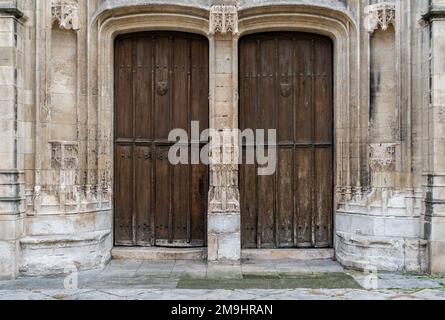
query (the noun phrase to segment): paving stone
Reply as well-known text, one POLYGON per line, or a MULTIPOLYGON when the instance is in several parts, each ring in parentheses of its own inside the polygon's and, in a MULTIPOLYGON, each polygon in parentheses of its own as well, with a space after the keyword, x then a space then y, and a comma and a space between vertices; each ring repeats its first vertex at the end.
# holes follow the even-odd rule
POLYGON ((176 261, 173 260, 169 261, 146 261, 142 262, 138 269, 136 271, 136 275, 154 275, 158 277, 168 277, 171 275, 174 265, 175 267, 175 262, 176 261))
POLYGON ((312 272, 344 272, 343 268, 338 262, 330 260, 309 260, 305 262, 306 264, 312 272))
POLYGON ((209 264, 207 268, 207 278, 212 279, 242 279, 242 272, 241 265, 231 265, 209 264))
POLYGON ((66 289, 63 284, 67 277, 26 277, 13 280, 0 282, 0 299, 15 300, 20 299, 39 300, 43 299, 64 300, 113 300, 117 299, 132 300, 142 299, 183 300, 189 299, 196 300, 210 299, 217 300, 262 300, 266 299, 331 300, 409 300, 436 299, 445 300, 445 279, 419 275, 388 273, 378 273, 378 290, 362 290, 359 285, 365 284, 369 275, 365 273, 349 270, 344 271, 335 261, 328 260, 318 261, 251 261, 246 261, 240 266, 224 266, 211 264, 208 268, 207 263, 200 261, 133 261, 115 260, 103 270, 85 271, 78 273, 78 289, 66 289), (237 277, 216 278, 208 275, 207 270, 222 272, 235 273, 237 277))
POLYGON ((173 268, 172 273, 173 277, 177 276, 181 278, 205 278, 207 275, 207 263, 206 263, 199 261, 176 261, 173 268))
POLYGON ((0 290, 0 300, 50 300, 52 299, 40 291, 24 290, 0 290))

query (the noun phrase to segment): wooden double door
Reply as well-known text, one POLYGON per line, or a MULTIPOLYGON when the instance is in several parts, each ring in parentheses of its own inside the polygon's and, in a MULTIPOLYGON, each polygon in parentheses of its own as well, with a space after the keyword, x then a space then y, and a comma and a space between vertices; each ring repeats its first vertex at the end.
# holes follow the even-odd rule
POLYGON ((206 221, 208 182, 208 167, 204 165, 171 165, 168 159, 168 153, 172 143, 168 141, 170 130, 177 128, 185 129, 190 134, 191 121, 199 121, 201 130, 208 128, 209 115, 208 92, 209 85, 208 54, 208 43, 205 37, 175 32, 149 32, 120 36, 115 40, 115 170, 115 198, 114 202, 115 220, 115 244, 126 246, 204 246, 206 237, 206 221))
POLYGON ((275 174, 268 176, 257 176, 258 165, 241 165, 240 170, 241 218, 242 247, 247 248, 269 248, 328 247, 332 246, 333 236, 333 96, 333 48, 330 39, 317 35, 301 33, 268 33, 248 36, 241 39, 239 51, 240 85, 240 129, 277 129, 277 165, 275 174))
MULTIPOLYGON (((247 248, 268 248, 331 247, 333 238, 333 72, 332 42, 327 38, 311 34, 278 32, 252 35, 241 38, 239 51, 240 129, 277 129, 277 167, 274 175, 259 177, 256 165, 240 165, 241 219, 242 247, 247 248)), ((167 153, 172 144, 167 138, 171 129, 182 128, 190 133, 190 121, 199 121, 201 130, 207 128, 209 119, 208 98, 209 90, 208 41, 200 36, 174 32, 151 32, 120 36, 115 41, 115 174, 115 244, 133 246, 204 246, 206 237, 207 196, 209 185, 208 167, 204 165, 170 165, 167 153)))

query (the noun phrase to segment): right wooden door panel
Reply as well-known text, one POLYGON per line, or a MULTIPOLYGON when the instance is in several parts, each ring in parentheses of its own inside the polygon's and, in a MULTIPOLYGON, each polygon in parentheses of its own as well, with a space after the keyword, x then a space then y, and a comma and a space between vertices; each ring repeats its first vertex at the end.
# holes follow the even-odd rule
MULTIPOLYGON (((253 34, 240 40, 240 129, 277 129, 277 166, 275 174, 268 176, 257 176, 257 165, 240 165, 240 176, 242 235, 242 247, 250 248, 332 247, 333 206, 333 49, 331 40, 323 36, 301 33, 282 33, 253 34)), ((243 146, 244 153, 248 146, 243 146)))

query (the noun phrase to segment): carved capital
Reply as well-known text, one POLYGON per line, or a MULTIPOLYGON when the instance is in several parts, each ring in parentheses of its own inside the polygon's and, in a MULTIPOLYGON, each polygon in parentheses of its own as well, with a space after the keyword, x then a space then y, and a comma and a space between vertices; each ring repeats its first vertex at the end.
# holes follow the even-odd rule
POLYGON ((395 19, 396 15, 395 14, 396 8, 395 3, 389 2, 380 2, 380 3, 369 5, 365 8, 365 26, 368 32, 372 33, 380 28, 385 32, 388 28, 390 24, 395 25, 395 19))
POLYGON ((393 143, 382 143, 378 144, 370 144, 369 149, 370 147, 370 169, 375 172, 390 171, 394 171, 396 163, 396 150, 397 144, 393 143))
POLYGON ((59 24, 60 28, 70 30, 80 30, 79 13, 79 5, 77 0, 52 0, 51 13, 53 22, 55 21, 59 24))
POLYGON ((219 5, 213 5, 210 10, 210 26, 209 33, 212 34, 220 33, 221 34, 228 34, 226 33, 237 34, 238 32, 238 10, 236 5, 231 5, 221 4, 219 5))

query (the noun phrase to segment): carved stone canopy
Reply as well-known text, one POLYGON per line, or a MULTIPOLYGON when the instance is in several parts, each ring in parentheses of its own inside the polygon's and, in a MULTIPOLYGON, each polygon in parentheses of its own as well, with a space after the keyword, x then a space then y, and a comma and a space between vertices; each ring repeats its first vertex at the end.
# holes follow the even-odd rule
POLYGON ((80 30, 79 11, 79 5, 77 0, 52 0, 51 12, 52 16, 52 20, 57 22, 60 28, 70 30, 80 30))
POLYGON ((229 33, 236 34, 238 33, 238 10, 236 5, 231 5, 221 4, 219 5, 213 5, 210 10, 210 27, 209 33, 212 34, 220 33, 221 34, 225 34, 229 33))
POLYGON ((386 172, 395 170, 396 158, 396 150, 397 144, 393 143, 379 143, 375 144, 369 144, 370 154, 370 169, 374 172, 386 172))
POLYGON ((383 31, 387 30, 390 24, 395 25, 395 12, 396 8, 395 3, 389 2, 381 2, 376 4, 368 5, 365 9, 365 26, 368 32, 372 33, 380 27, 383 31))
POLYGON ((76 170, 78 167, 78 143, 69 141, 58 141, 49 141, 51 154, 51 168, 61 170, 76 170))

